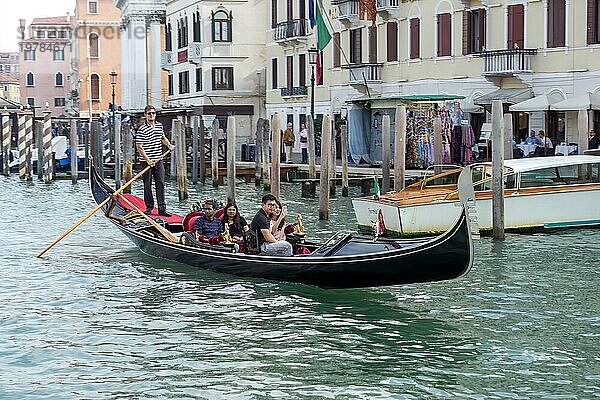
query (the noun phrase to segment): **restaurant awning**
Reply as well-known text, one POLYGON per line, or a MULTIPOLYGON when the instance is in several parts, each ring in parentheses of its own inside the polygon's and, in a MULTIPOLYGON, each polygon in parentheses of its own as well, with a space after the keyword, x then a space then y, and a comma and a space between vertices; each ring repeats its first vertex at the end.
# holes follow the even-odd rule
POLYGON ((15 102, 5 98, 0 98, 0 110, 18 110, 24 108, 21 104, 15 102))
POLYGON ((493 100, 500 100, 504 103, 511 104, 516 104, 521 102, 532 97, 531 89, 525 88, 527 89, 519 88, 517 89, 513 88, 511 89, 499 89, 490 93, 485 94, 476 98, 473 102, 477 105, 486 106, 491 106, 493 100))
POLYGON ((557 93, 553 93, 551 94, 545 94, 536 96, 513 105, 509 107, 509 111, 520 111, 524 112, 545 111, 549 110, 551 105, 559 102, 563 100, 561 95, 557 93))
POLYGON ((586 94, 574 97, 569 98, 551 105, 550 110, 569 111, 575 111, 583 109, 594 110, 600 110, 600 95, 590 93, 586 93, 586 94))

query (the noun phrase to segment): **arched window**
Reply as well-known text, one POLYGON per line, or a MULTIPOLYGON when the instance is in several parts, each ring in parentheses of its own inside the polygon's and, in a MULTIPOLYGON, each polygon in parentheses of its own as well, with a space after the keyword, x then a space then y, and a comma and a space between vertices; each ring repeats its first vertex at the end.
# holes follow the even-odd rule
POLYGON ((92 74, 90 78, 91 82, 91 99, 97 101, 101 100, 100 99, 100 79, 99 75, 94 73, 95 74, 92 74))
POLYGON ((213 12, 212 18, 213 38, 213 42, 232 42, 231 23, 231 14, 223 10, 218 10, 220 11, 213 12))
POLYGON ((99 38, 97 34, 92 32, 89 36, 89 56, 91 57, 98 58, 99 56, 99 38))
POLYGON ((26 76, 26 85, 29 86, 35 86, 34 74, 32 72, 28 72, 26 76))
POLYGON ((55 86, 63 86, 63 74, 61 72, 57 72, 55 76, 55 86))

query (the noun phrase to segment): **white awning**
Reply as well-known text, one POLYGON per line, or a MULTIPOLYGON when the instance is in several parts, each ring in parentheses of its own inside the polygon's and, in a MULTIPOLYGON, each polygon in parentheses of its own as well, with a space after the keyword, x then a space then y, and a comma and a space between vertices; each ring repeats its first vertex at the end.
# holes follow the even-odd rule
POLYGON ((560 94, 553 93, 555 94, 547 94, 536 96, 530 99, 525 100, 509 107, 509 111, 531 112, 538 111, 545 111, 549 110, 551 105, 559 102, 563 100, 560 94))
POLYGON ((530 89, 509 88, 511 89, 499 89, 494 91, 490 93, 485 94, 474 99, 474 103, 477 105, 486 106, 491 106, 493 100, 500 100, 506 104, 516 104, 532 97, 530 89))
POLYGON ((575 111, 583 109, 594 110, 600 110, 600 95, 590 93, 586 93, 586 94, 570 98, 551 105, 550 110, 571 111, 575 111))

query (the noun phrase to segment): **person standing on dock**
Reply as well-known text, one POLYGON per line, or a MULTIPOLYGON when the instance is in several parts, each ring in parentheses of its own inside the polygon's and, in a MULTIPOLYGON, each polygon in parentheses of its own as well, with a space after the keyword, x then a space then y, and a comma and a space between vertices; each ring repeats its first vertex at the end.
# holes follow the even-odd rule
POLYGON ((295 141, 295 136, 293 130, 293 125, 290 121, 290 123, 288 123, 287 128, 284 132, 283 137, 283 142, 285 146, 286 158, 286 162, 288 163, 292 163, 292 152, 295 141))
POLYGON ((308 132, 306 128, 304 123, 303 122, 300 126, 299 137, 300 135, 300 147, 302 154, 302 158, 301 163, 304 164, 308 164, 308 132))
POLYGON ((152 191, 152 181, 154 178, 159 215, 168 217, 172 215, 166 211, 166 206, 164 194, 164 184, 165 174, 164 165, 161 157, 163 144, 168 147, 172 152, 176 145, 171 144, 164 134, 163 124, 156 121, 156 111, 155 107, 151 105, 147 105, 144 111, 145 123, 139 127, 136 137, 136 147, 142 158, 142 167, 151 166, 143 175, 144 189, 144 200, 146 207, 145 214, 151 214, 154 207, 154 201, 152 191))

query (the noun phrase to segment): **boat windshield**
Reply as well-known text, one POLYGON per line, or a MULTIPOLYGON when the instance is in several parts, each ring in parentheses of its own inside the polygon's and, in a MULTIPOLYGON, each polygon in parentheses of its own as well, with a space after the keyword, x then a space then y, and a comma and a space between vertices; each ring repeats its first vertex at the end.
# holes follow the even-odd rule
POLYGON ((592 163, 588 164, 579 164, 542 168, 529 171, 525 171, 521 173, 521 180, 520 187, 523 188, 551 186, 571 185, 595 183, 600 183, 600 163, 592 163))
MULTIPOLYGON (((474 191, 486 191, 491 190, 492 186, 492 166, 486 164, 484 165, 477 165, 472 168, 472 180, 474 184, 474 191)), ((512 189, 516 188, 516 176, 511 168, 505 168, 504 173, 504 189, 512 189)))

